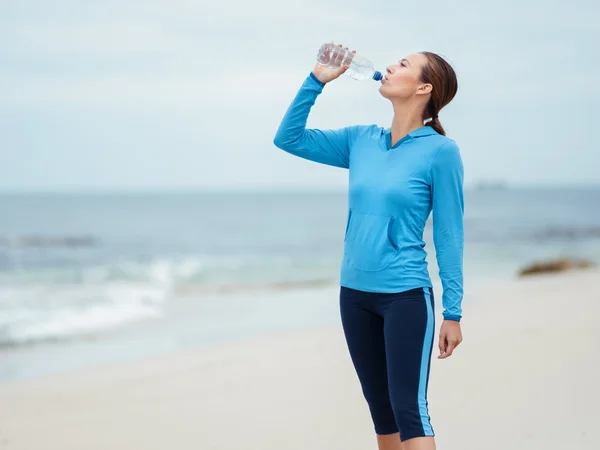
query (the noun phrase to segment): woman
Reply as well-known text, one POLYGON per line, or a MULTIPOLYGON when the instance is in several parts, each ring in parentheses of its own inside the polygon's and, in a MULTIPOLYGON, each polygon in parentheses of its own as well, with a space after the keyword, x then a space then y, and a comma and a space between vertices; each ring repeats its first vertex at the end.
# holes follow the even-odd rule
POLYGON ((333 69, 318 64, 306 79, 285 115, 274 140, 276 146, 294 155, 320 163, 349 169, 349 206, 341 271, 340 304, 341 318, 348 348, 370 410, 380 450, 435 450, 434 433, 428 413, 427 389, 435 323, 432 286, 427 269, 425 246, 422 236, 429 213, 433 213, 433 237, 443 290, 442 300, 444 321, 439 336, 439 358, 447 358, 462 340, 460 324, 463 289, 463 165, 457 144, 446 136, 438 117, 439 111, 452 100, 458 90, 455 71, 443 58, 428 51, 410 55, 389 66, 379 89, 381 95, 392 102, 394 113, 391 128, 385 129, 375 125, 347 127, 335 130, 306 129, 307 116, 317 97, 326 85, 345 72, 349 66, 333 69))

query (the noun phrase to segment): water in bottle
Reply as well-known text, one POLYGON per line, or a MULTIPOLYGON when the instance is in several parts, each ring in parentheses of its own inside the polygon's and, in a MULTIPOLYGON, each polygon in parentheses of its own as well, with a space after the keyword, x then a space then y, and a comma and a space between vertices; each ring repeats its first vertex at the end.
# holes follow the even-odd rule
POLYGON ((380 72, 375 70, 372 63, 368 60, 355 54, 352 52, 332 43, 322 44, 317 56, 317 62, 330 68, 337 68, 343 65, 348 65, 349 67, 345 73, 357 80, 364 80, 371 79, 379 81, 384 77, 380 72))

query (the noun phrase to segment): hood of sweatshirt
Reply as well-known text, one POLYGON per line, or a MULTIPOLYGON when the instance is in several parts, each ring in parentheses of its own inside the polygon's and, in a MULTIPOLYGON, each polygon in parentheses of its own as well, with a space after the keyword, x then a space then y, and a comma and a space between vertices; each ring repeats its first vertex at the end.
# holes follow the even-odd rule
POLYGON ((430 136, 434 135, 438 136, 440 134, 431 127, 426 125, 411 132, 398 141, 392 148, 391 143, 391 128, 383 129, 381 137, 382 143, 387 150, 394 149, 403 144, 407 142, 412 140, 430 136))

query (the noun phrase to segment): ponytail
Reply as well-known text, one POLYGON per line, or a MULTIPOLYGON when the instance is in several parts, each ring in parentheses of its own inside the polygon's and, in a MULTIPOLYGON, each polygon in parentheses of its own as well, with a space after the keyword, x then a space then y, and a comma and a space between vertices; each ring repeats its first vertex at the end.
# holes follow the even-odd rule
POLYGON ((455 72, 451 65, 440 56, 434 53, 428 52, 420 52, 428 58, 428 63, 422 67, 421 76, 421 82, 431 84, 432 88, 431 95, 428 103, 425 107, 422 116, 425 126, 430 126, 438 133, 445 136, 445 131, 438 118, 439 113, 454 97, 458 88, 458 84, 455 72))
POLYGON ((438 133, 445 136, 446 134, 444 129, 436 114, 434 117, 424 125, 432 127, 437 133, 438 133))

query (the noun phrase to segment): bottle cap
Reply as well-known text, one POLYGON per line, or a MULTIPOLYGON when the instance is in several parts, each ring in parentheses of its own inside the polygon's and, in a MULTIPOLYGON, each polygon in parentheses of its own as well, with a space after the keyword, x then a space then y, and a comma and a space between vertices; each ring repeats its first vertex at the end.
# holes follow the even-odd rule
POLYGON ((376 70, 372 78, 376 81, 379 81, 383 79, 383 76, 381 72, 377 71, 376 70))

